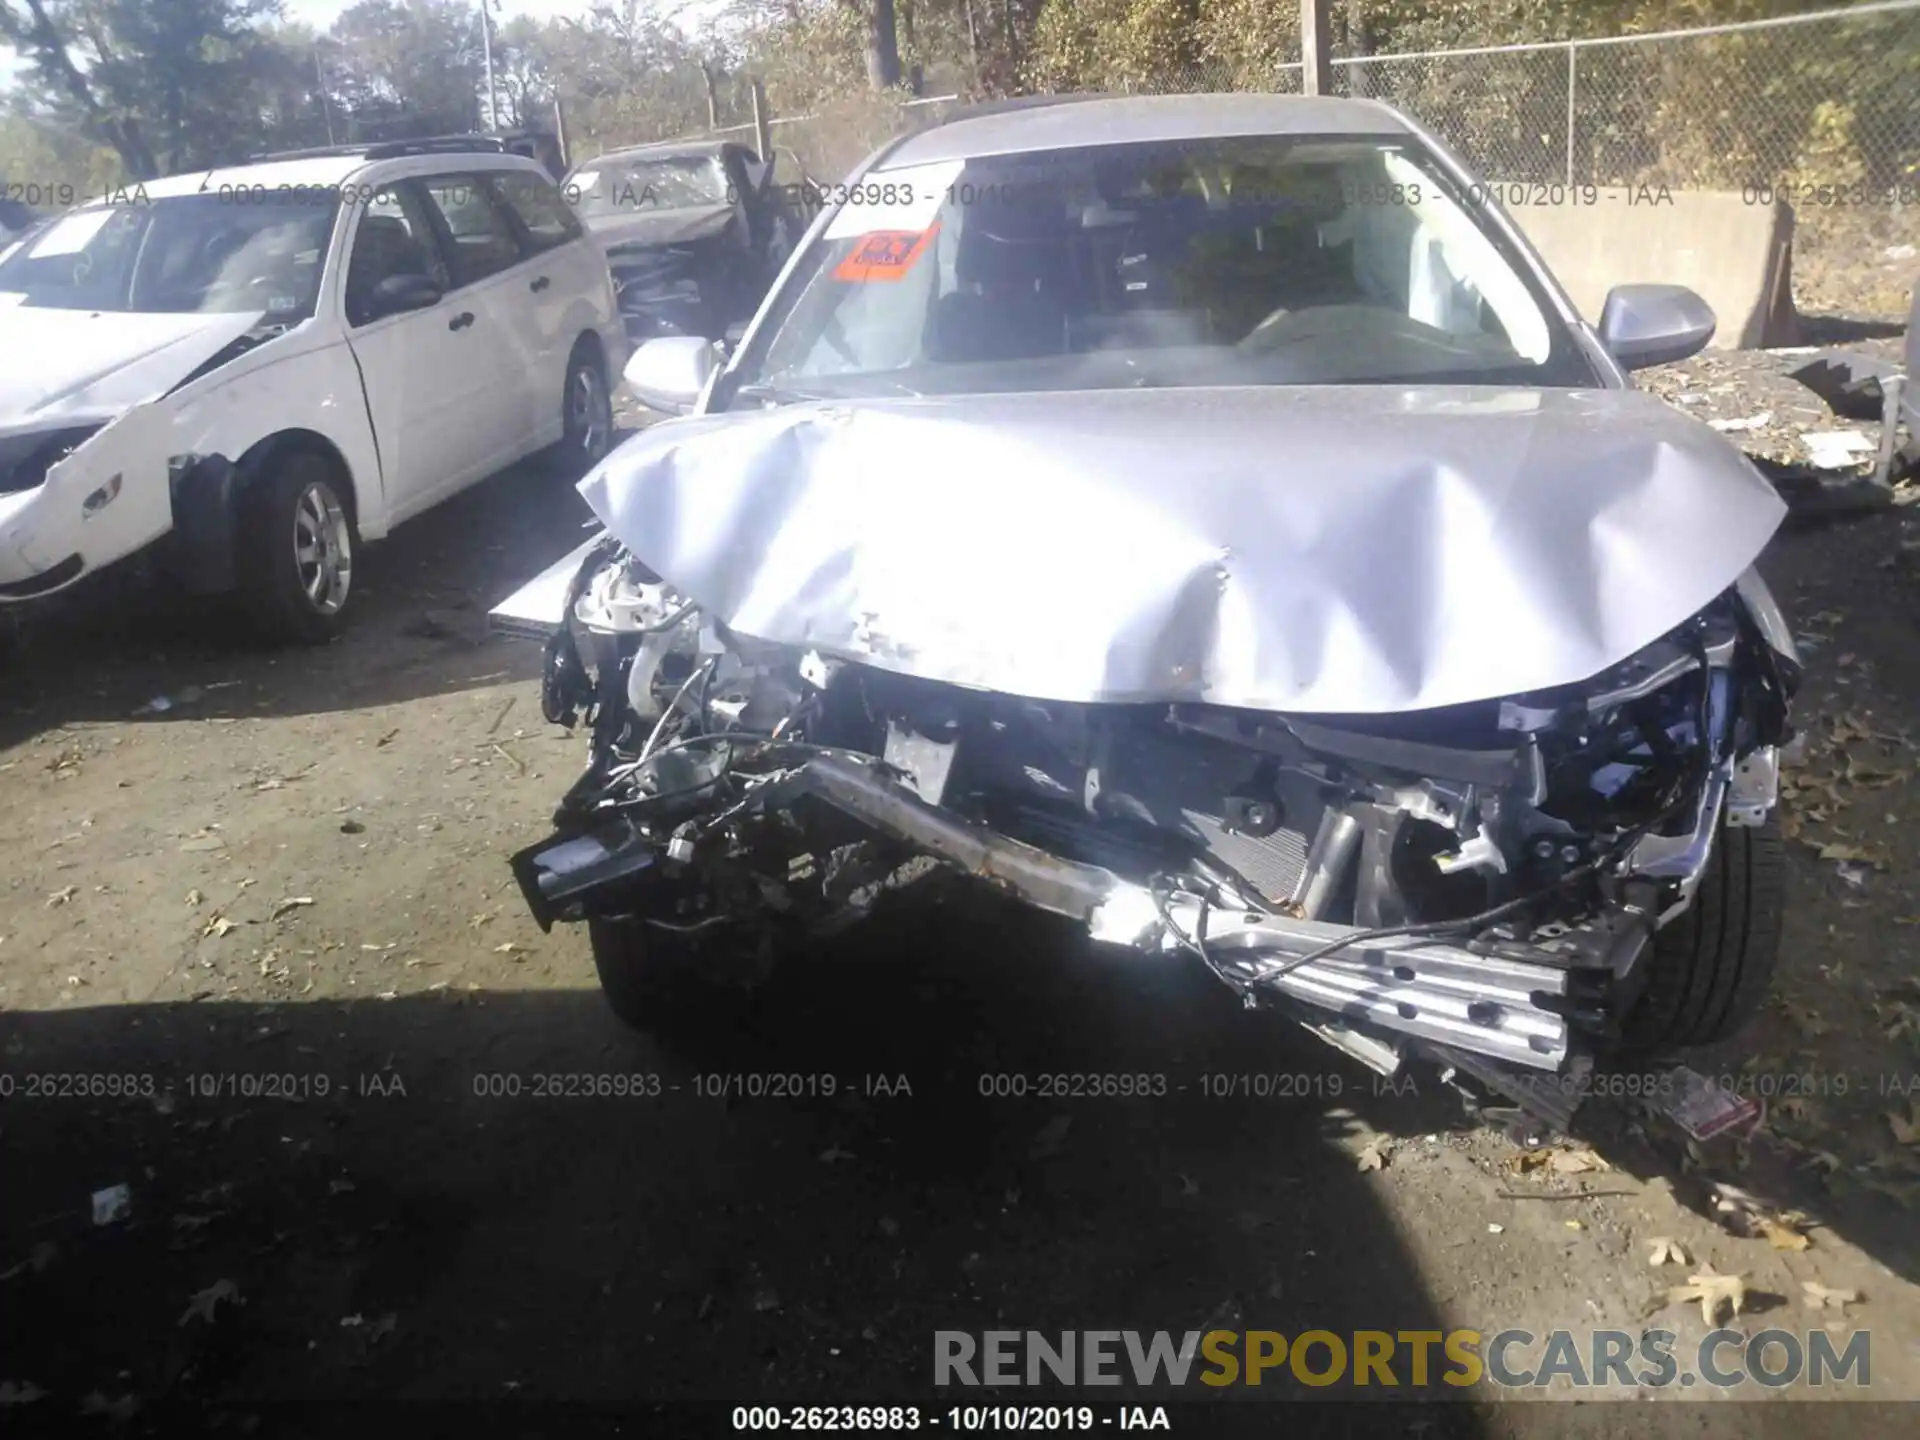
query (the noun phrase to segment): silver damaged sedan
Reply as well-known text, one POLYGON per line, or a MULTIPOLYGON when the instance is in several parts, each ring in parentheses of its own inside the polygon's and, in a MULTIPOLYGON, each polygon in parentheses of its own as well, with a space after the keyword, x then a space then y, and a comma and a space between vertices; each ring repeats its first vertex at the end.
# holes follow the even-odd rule
POLYGON ((1592 327, 1455 157, 1405 116, 1371 101, 1237 95, 1071 100, 982 110, 894 142, 868 160, 816 221, 737 345, 664 338, 636 351, 626 379, 666 419, 626 442, 581 484, 607 532, 500 606, 497 617, 548 633, 544 704, 553 721, 587 720, 592 756, 545 838, 512 862, 538 921, 586 921, 607 999, 633 1025, 660 1024, 687 977, 751 976, 791 938, 831 931, 950 883, 979 883, 1083 925, 1091 939, 1204 967, 1250 1005, 1272 1006, 1386 1075, 1420 1061, 1557 1119, 1598 1070, 1660 1059, 1732 1033, 1763 999, 1779 944, 1783 881, 1776 766, 1800 669, 1788 627, 1753 566, 1785 507, 1736 448, 1628 383, 1626 372, 1700 350, 1715 319, 1694 293, 1664 284, 1620 285, 1592 327))

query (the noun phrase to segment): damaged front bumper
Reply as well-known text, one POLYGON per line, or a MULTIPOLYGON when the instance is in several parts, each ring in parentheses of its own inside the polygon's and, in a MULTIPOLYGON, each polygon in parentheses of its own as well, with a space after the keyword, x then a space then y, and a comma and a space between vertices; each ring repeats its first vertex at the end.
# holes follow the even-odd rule
MULTIPOLYGON (((1389 1073, 1399 1061, 1397 1049, 1362 1040, 1365 1028, 1472 1051, 1520 1067, 1557 1071, 1568 1059, 1570 1027, 1601 1021, 1581 972, 1625 974, 1652 933, 1646 916, 1565 931, 1538 945, 1492 936, 1469 946, 1411 935, 1390 935, 1273 912, 1224 909, 1197 895, 1159 895, 1100 867, 1064 859, 933 807, 871 762, 849 755, 820 755, 804 761, 754 800, 757 812, 809 797, 918 854, 934 857, 1039 909, 1082 921, 1091 939, 1154 952, 1195 948, 1219 977, 1248 997, 1272 995, 1322 1012, 1323 1037, 1389 1073)), ((524 896, 543 930, 558 920, 581 919, 610 904, 609 916, 631 909, 630 887, 645 872, 694 864, 701 842, 688 830, 664 847, 629 822, 620 821, 523 850, 512 862, 524 896)))
POLYGON ((167 467, 173 420, 157 406, 135 406, 106 425, 92 424, 0 438, 0 451, 12 448, 11 464, 0 469, 0 603, 32 599, 64 589, 90 572, 150 544, 171 529, 172 517, 167 467))
POLYGON ((1778 748, 1797 671, 1790 640, 1756 576, 1747 576, 1693 621, 1587 683, 1424 716, 1335 720, 1191 705, 1066 705, 958 689, 742 637, 717 624, 605 540, 588 553, 563 602, 572 622, 549 643, 544 708, 554 721, 584 713, 594 736, 594 761, 561 804, 554 836, 514 856, 513 871, 539 924, 591 919, 643 925, 724 969, 728 949, 761 953, 769 926, 830 935, 935 875, 961 876, 1082 926, 1091 941, 1198 962, 1251 1006, 1270 1005, 1385 1075, 1422 1056, 1559 1120, 1570 1088, 1611 1051, 1656 959, 1659 932, 1691 906, 1727 829, 1767 824, 1777 802, 1778 748))

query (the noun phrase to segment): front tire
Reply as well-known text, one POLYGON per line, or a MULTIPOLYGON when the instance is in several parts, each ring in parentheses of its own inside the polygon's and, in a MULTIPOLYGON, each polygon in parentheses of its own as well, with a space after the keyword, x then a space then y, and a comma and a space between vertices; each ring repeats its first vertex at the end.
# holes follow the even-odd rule
POLYGON ((639 1031, 652 1031, 666 1022, 684 988, 691 963, 691 946, 674 934, 649 927, 637 919, 594 919, 588 921, 589 936, 596 970, 607 1005, 626 1026, 639 1031))
POLYGON ((614 425, 610 390, 603 361, 596 347, 584 342, 577 344, 570 359, 562 398, 563 433, 555 454, 569 475, 584 475, 611 450, 614 425))
POLYGON ((352 586, 352 560, 357 537, 351 513, 333 468, 318 455, 300 450, 269 461, 269 468, 246 489, 241 504, 238 565, 241 597, 252 621, 268 638, 282 643, 317 644, 331 640, 343 627, 352 586))
POLYGON ((1780 947, 1785 891, 1786 850, 1776 822, 1759 827, 1724 827, 1691 907, 1658 933, 1644 962, 1649 968, 1646 986, 1622 1025, 1621 1048, 1626 1055, 1648 1056, 1713 1044, 1734 1034, 1757 1013, 1771 983, 1780 947))

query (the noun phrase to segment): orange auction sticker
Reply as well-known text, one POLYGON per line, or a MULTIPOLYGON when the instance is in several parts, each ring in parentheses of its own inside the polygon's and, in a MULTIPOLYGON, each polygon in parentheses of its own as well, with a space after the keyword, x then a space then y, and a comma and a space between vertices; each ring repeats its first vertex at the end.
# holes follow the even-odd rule
POLYGON ((863 236, 834 272, 834 279, 845 282, 891 281, 900 279, 913 265, 937 233, 940 225, 936 222, 924 231, 876 231, 863 236))

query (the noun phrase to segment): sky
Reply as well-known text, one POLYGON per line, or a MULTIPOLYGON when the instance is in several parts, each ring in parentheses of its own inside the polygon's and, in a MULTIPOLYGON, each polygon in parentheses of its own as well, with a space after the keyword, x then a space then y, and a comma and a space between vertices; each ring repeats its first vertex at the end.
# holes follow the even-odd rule
MULTIPOLYGON (((591 0, 498 0, 495 17, 500 23, 524 14, 540 19, 568 16, 583 16, 591 7, 591 0)), ((287 19, 303 22, 323 31, 355 0, 284 0, 287 19)))

